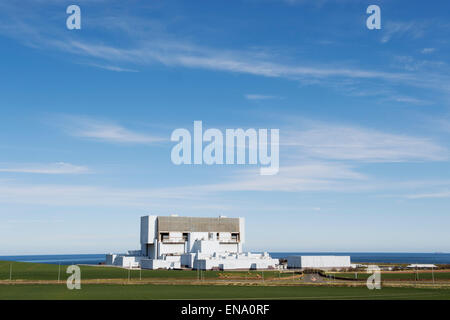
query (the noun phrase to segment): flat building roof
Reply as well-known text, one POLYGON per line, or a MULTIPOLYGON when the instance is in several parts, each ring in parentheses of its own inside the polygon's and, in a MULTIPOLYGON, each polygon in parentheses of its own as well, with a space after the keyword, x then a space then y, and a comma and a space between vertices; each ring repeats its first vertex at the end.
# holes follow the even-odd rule
POLYGON ((215 218, 197 217, 189 217, 167 216, 157 216, 157 230, 160 232, 230 232, 240 232, 239 227, 239 218, 233 218, 219 217, 215 218))

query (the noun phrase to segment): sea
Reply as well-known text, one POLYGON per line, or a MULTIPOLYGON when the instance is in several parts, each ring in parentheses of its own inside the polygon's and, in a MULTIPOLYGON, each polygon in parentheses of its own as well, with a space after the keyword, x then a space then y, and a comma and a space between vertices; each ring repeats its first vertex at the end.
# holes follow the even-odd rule
MULTIPOLYGON (((352 263, 365 263, 369 262, 376 263, 396 263, 419 264, 450 264, 450 253, 410 253, 364 252, 268 252, 274 258, 286 258, 292 255, 350 255, 352 263)), ((4 256, 0 256, 0 260, 26 262, 68 265, 77 264, 99 264, 105 262, 105 254, 60 254, 58 255, 26 255, 4 256)))

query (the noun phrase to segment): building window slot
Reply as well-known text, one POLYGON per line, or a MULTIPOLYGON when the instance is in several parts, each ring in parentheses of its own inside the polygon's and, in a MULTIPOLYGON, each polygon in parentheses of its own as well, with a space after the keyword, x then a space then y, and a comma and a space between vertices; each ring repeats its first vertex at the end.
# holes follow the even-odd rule
POLYGON ((168 232, 166 233, 160 233, 160 239, 161 241, 165 241, 169 240, 169 234, 168 232))

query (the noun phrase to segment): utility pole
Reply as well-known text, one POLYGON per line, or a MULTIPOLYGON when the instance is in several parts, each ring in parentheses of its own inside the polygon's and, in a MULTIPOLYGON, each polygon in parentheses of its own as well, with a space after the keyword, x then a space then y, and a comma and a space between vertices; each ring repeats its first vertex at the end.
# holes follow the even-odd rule
POLYGON ((10 279, 9 279, 11 282, 12 278, 12 262, 10 265, 10 279))
POLYGON ((60 262, 58 265, 58 284, 60 281, 60 262))
POLYGON ((415 274, 415 283, 417 287, 418 277, 418 270, 417 265, 416 263, 415 269, 416 273, 415 274))
POLYGON ((434 273, 434 267, 430 268, 432 269, 432 276, 433 286, 435 284, 434 273))

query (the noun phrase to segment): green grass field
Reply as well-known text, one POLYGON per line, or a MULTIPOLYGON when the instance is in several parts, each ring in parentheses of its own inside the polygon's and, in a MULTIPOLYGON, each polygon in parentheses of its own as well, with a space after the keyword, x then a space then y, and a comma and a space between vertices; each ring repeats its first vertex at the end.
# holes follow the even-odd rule
MULTIPOLYGON (((197 279, 197 271, 181 270, 132 270, 130 280, 138 280, 141 274, 143 280, 164 279, 177 284, 125 284, 83 283, 83 280, 102 279, 128 279, 128 270, 119 268, 96 266, 81 266, 82 290, 68 290, 65 284, 68 275, 66 271, 67 266, 62 266, 46 264, 0 261, 0 280, 8 280, 10 276, 10 269, 12 265, 12 280, 57 280, 59 271, 61 284, 0 284, 0 300, 7 299, 450 299, 450 289, 436 289, 384 287, 380 290, 369 290, 365 287, 299 286, 261 286, 263 271, 239 272, 208 271, 203 273, 203 278, 211 280, 218 279, 242 279, 255 280, 252 285, 237 285, 235 281, 231 281, 226 285, 196 285, 180 284, 180 280, 197 279)), ((290 274, 281 274, 277 271, 264 271, 264 279, 277 278, 281 275, 289 278, 290 274)), ((354 277, 354 273, 340 273, 339 276, 354 277)), ((361 279, 366 279, 369 274, 361 273, 357 275, 361 279)), ((382 280, 389 276, 397 276, 390 274, 383 274, 382 280)), ((406 280, 410 279, 408 274, 403 274, 406 280)), ((425 278, 427 274, 423 273, 418 276, 425 278)))
POLYGON ((363 287, 328 287, 298 286, 292 287, 248 286, 210 286, 180 285, 93 285, 83 285, 80 290, 68 290, 65 285, 0 285, 0 300, 11 299, 23 299, 27 300, 34 299, 108 299, 230 299, 349 299, 450 299, 450 290, 446 289, 389 288, 384 288, 380 290, 369 290, 363 287))
MULTIPOLYGON (((0 280, 7 280, 10 276, 10 268, 12 264, 12 280, 57 280, 59 265, 18 262, 0 261, 0 280)), ((193 270, 141 270, 130 270, 130 279, 145 279, 161 278, 168 279, 197 279, 198 275, 197 271, 193 270)), ((128 270, 120 268, 96 266, 80 266, 82 279, 128 279, 128 270)), ((249 279, 258 279, 262 278, 262 271, 236 272, 205 271, 201 273, 204 279, 232 278, 249 279)), ((272 277, 279 277, 279 271, 264 271, 264 278, 268 279, 272 277)), ((68 275, 66 271, 67 266, 61 266, 59 272, 61 280, 67 279, 68 275)))
MULTIPOLYGON (((403 280, 416 281, 416 273, 412 272, 408 273, 399 273, 401 272, 393 273, 388 273, 382 272, 381 277, 383 281, 396 280, 403 280)), ((350 272, 348 273, 330 273, 337 277, 351 279, 355 279, 366 280, 371 274, 363 272, 359 272, 356 277, 354 273, 350 272)), ((434 272, 434 276, 435 281, 444 280, 450 280, 450 272, 434 272)), ((433 274, 430 272, 418 272, 418 280, 433 280, 433 274)))
MULTIPOLYGON (((18 262, 0 261, 0 280, 7 280, 10 276, 10 268, 12 264, 12 280, 57 280, 59 271, 60 280, 65 280, 69 276, 66 272, 67 266, 61 266, 59 270, 59 265, 18 262)), ((197 271, 193 270, 141 270, 130 270, 130 280, 136 280, 140 278, 145 279, 197 279, 198 275, 197 271)), ((266 279, 282 277, 290 277, 289 273, 281 274, 277 271, 264 271, 264 276, 261 271, 238 272, 234 271, 203 271, 202 275, 204 279, 262 279, 262 275, 266 279)), ((128 270, 120 268, 96 266, 80 266, 81 269, 82 279, 128 279, 128 270)), ((382 273, 382 281, 397 280, 406 280, 415 281, 416 274, 412 273, 382 273)), ((450 272, 434 272, 434 278, 436 281, 443 280, 450 280, 450 272)), ((351 279, 355 279, 355 273, 331 273, 338 277, 351 279)), ((432 280, 432 276, 431 272, 419 273, 419 280, 432 280)), ((362 272, 357 273, 357 279, 364 280, 368 278, 370 274, 362 272)))

